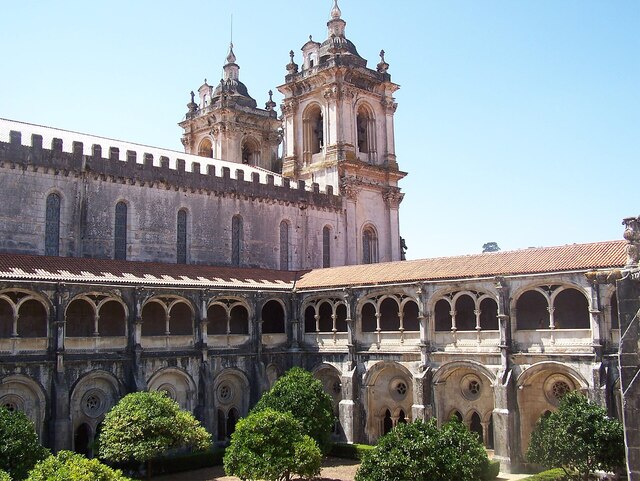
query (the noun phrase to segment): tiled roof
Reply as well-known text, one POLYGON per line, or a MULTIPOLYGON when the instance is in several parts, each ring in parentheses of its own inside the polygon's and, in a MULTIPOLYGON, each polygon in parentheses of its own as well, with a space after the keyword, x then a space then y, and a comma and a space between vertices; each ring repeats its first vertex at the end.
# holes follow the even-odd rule
POLYGON ((609 241, 584 244, 576 244, 554 247, 531 248, 520 250, 450 257, 350 266, 313 270, 302 274, 296 284, 297 289, 307 289, 420 281, 457 279, 573 271, 620 267, 624 266, 626 259, 625 241, 609 241))
POLYGON ((330 268, 300 272, 215 266, 171 264, 114 260, 5 254, 0 254, 0 279, 67 282, 84 282, 129 285, 154 285, 172 287, 263 289, 294 289, 305 290, 348 286, 386 284, 420 281, 439 281, 472 278, 577 271, 623 267, 626 261, 626 241, 610 241, 594 243, 537 248, 481 254, 330 268))
POLYGON ((261 269, 239 268, 216 266, 190 265, 80 258, 22 255, 10 254, 0 254, 0 279, 31 280, 36 281, 40 280, 62 282, 84 282, 110 284, 139 285, 150 285, 180 287, 263 289, 292 289, 296 276, 296 272, 261 269))

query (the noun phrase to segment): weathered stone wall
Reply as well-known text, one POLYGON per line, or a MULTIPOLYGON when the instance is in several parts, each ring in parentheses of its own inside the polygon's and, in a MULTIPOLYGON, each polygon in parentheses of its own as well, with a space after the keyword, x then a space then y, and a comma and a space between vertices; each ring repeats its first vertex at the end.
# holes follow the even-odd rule
POLYGON ((61 196, 60 255, 109 258, 114 256, 114 218, 116 202, 124 201, 128 206, 127 245, 127 260, 176 262, 176 218, 179 209, 187 210, 187 263, 231 264, 231 222, 234 215, 242 215, 243 223, 241 266, 280 268, 280 224, 284 219, 289 225, 289 269, 303 269, 322 266, 322 230, 325 225, 331 227, 331 253, 334 265, 345 264, 346 239, 345 223, 340 197, 319 192, 317 185, 309 192, 302 181, 294 190, 285 178, 282 186, 273 185, 273 176, 267 176, 267 184, 260 183, 258 175, 245 181, 242 170, 235 172, 236 179, 226 167, 220 172, 203 173, 186 171, 179 160, 177 169, 169 169, 167 160, 161 159, 161 166, 154 166, 151 158, 145 158, 144 164, 81 154, 83 146, 74 144, 75 153, 62 152, 60 143, 52 150, 42 148, 40 139, 35 136, 35 146, 22 146, 18 134, 12 136, 13 143, 0 143, 0 218, 3 224, 0 251, 17 253, 44 254, 44 242, 46 197, 54 191, 61 196))

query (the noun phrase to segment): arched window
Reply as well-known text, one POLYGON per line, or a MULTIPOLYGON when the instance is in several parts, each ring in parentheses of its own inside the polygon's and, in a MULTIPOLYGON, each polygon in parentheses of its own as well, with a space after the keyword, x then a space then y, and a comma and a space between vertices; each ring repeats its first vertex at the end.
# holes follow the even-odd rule
POLYGON ((332 332, 333 326, 333 317, 332 319, 333 311, 332 306, 327 302, 321 302, 319 309, 319 313, 318 328, 319 332, 332 332))
POLYGON ((225 309, 221 305, 215 304, 209 307, 207 311, 208 331, 209 334, 216 335, 227 334, 227 315, 225 309))
POLYGON ((230 313, 229 326, 229 334, 249 334, 248 315, 247 309, 243 306, 236 306, 231 309, 230 313))
POLYGON ((243 224, 242 217, 236 214, 232 219, 232 262, 231 262, 233 266, 240 266, 241 262, 242 246, 243 228, 243 224))
POLYGON ((177 212, 177 243, 176 247, 177 255, 177 264, 186 264, 187 260, 187 214, 186 210, 182 209, 177 212))
POLYGON ((385 411, 385 415, 383 421, 383 434, 388 434, 386 433, 390 432, 393 427, 393 423, 390 411, 388 409, 385 411))
POLYGON ((250 165, 259 165, 260 161, 260 145, 253 137, 247 137, 243 140, 241 149, 242 155, 242 163, 250 165))
POLYGON ((516 324, 518 330, 548 329, 550 323, 548 305, 547 300, 543 294, 534 290, 523 293, 518 299, 516 305, 516 324))
POLYGON ((169 332, 173 335, 189 335, 193 334, 193 324, 192 320, 193 316, 190 308, 185 302, 179 302, 172 307, 169 313, 169 332))
POLYGON ((262 307, 262 332, 266 334, 281 333, 285 333, 285 314, 282 306, 277 300, 270 300, 262 307))
POLYGON ((18 312, 17 327, 17 333, 19 337, 47 337, 47 313, 45 307, 39 302, 35 300, 29 300, 21 304, 18 312))
POLYGON ((127 204, 121 201, 116 204, 115 213, 114 240, 114 258, 118 260, 126 260, 127 236, 127 204))
POLYGON ((373 228, 369 226, 364 229, 362 235, 363 257, 363 263, 365 264, 378 263, 378 243, 376 234, 373 228))
POLYGON ((0 299, 0 338, 9 338, 12 336, 14 328, 14 317, 13 308, 11 304, 7 301, 0 299))
POLYGON ((142 330, 141 334, 144 336, 161 336, 167 334, 167 315, 162 305, 157 302, 149 302, 143 307, 142 314, 142 330))
POLYGON ((586 296, 576 289, 570 288, 558 293, 554 300, 554 323, 556 329, 589 329, 590 325, 589 304, 586 296))
POLYGON ((329 227, 325 226, 323 229, 323 238, 322 242, 323 250, 323 263, 322 265, 324 269, 331 266, 330 238, 331 232, 329 227))
POLYGON ((60 223, 60 209, 61 201, 60 196, 56 193, 52 193, 47 196, 46 203, 45 236, 45 255, 52 256, 59 256, 60 223))
POLYGON ((100 307, 98 325, 98 329, 100 336, 124 336, 126 332, 126 316, 124 308, 118 301, 108 301, 100 307))
POLYGON ((498 324, 497 311, 498 306, 495 300, 490 298, 486 298, 481 301, 480 306, 480 325, 481 329, 486 330, 498 330, 499 328, 498 324))
POLYGON ((66 326, 65 331, 66 337, 91 337, 95 331, 95 312, 93 306, 85 300, 81 299, 78 299, 71 302, 68 307, 65 314, 66 326))
POLYGON ((470 431, 473 432, 477 433, 480 442, 484 442, 483 435, 483 428, 480 417, 477 412, 473 412, 470 422, 470 431))
POLYGON ((305 160, 310 161, 312 155, 321 152, 322 148, 324 145, 324 127, 322 111, 319 105, 312 105, 305 111, 303 119, 303 147, 305 160))
POLYGON ((339 304, 336 309, 336 326, 337 332, 347 332, 348 330, 347 323, 346 318, 347 320, 347 307, 343 304, 339 304))
POLYGON ((409 301, 404 304, 403 310, 403 329, 406 331, 420 331, 419 314, 419 309, 417 304, 413 301, 409 301))
POLYGON ((213 152, 211 140, 207 138, 206 138, 201 141, 199 146, 198 149, 198 155, 201 156, 211 158, 213 157, 213 152))
POLYGON ((611 298, 610 304, 611 322, 611 329, 620 329, 619 322, 618 304, 617 299, 617 293, 614 293, 611 298))
POLYGON ((305 310, 305 333, 311 333, 316 332, 315 310, 313 306, 309 305, 305 310))
POLYGON ((370 161, 373 160, 373 155, 375 151, 375 120, 369 108, 365 105, 361 105, 358 110, 356 119, 357 133, 357 144, 359 153, 367 154, 366 160, 370 161))
POLYGON ((387 298, 382 301, 380 308, 380 327, 382 331, 398 331, 400 326, 399 313, 399 306, 395 299, 387 298))
POLYGON ((455 305, 456 319, 456 328, 460 331, 470 331, 475 330, 476 326, 475 309, 475 301, 470 296, 465 294, 460 296, 456 301, 455 305))
POLYGON ((289 224, 283 220, 280 224, 280 270, 289 270, 289 224))
POLYGON ((368 302, 363 305, 362 310, 362 332, 375 332, 377 328, 376 309, 372 303, 368 302))
POLYGON ((448 301, 444 299, 437 300, 435 307, 435 331, 450 331, 452 327, 451 307, 448 301))

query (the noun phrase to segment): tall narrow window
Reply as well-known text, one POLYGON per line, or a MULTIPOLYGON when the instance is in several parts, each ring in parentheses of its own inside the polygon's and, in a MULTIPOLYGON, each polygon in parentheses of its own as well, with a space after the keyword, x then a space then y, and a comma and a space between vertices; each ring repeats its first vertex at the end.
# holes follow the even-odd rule
POLYGON ((127 204, 121 201, 116 204, 115 213, 114 244, 114 258, 120 260, 126 260, 127 234, 127 204))
POLYGON ((329 267, 331 266, 330 249, 330 229, 327 225, 323 229, 323 268, 329 267))
POLYGON ((59 256, 60 221, 60 196, 55 193, 50 193, 46 200, 45 238, 45 255, 52 256, 59 256))
POLYGON ((363 264, 369 264, 378 262, 378 251, 377 238, 375 232, 370 226, 364 229, 362 236, 363 246, 363 264))
POLYGON ((289 270, 289 224, 283 220, 280 225, 280 270, 289 270))
POLYGON ((232 266, 240 266, 241 260, 241 250, 243 233, 243 229, 242 216, 237 215, 232 218, 232 266))
POLYGON ((177 264, 187 264, 187 215, 186 210, 182 209, 177 212, 177 264))

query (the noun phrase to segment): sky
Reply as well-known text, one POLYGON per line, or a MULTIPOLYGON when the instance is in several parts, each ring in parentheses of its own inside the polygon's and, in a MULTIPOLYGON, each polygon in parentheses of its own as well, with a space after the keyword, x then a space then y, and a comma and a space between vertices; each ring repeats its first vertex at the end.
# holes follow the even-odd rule
MULTIPOLYGON (((373 69, 379 60, 378 53, 384 48, 392 80, 402 86, 396 94, 396 154, 401 169, 409 174, 399 183, 406 196, 401 205, 400 231, 408 246, 408 259, 478 253, 486 242, 494 241, 504 250, 622 239, 621 218, 640 215, 640 0, 339 0, 348 37, 373 69)), ((301 48, 311 34, 316 41, 324 41, 332 0, 187 0, 23 1, 3 4, 3 26, 0 30, 2 66, 0 70, 0 117, 182 151, 180 122, 184 117, 191 89, 196 91, 205 79, 217 84, 228 50, 233 16, 233 42, 241 79, 262 108, 271 88, 279 105, 281 97, 275 88, 283 83, 291 49, 301 64, 301 48)))

